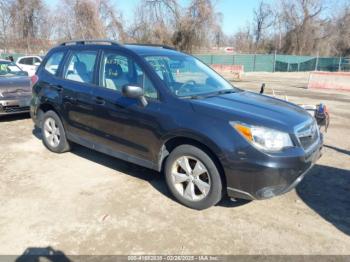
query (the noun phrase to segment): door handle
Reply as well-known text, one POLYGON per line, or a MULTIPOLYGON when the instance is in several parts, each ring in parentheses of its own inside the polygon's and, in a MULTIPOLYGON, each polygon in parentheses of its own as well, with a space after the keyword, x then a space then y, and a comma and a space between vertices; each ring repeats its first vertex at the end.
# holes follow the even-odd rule
POLYGON ((56 85, 56 89, 58 92, 62 92, 63 88, 62 86, 58 85, 57 87, 56 85))
POLYGON ((53 85, 51 84, 48 86, 54 89, 58 92, 62 92, 63 88, 61 85, 53 85))
POLYGON ((95 101, 96 104, 103 105, 105 104, 105 100, 101 97, 95 97, 94 101, 95 101))
POLYGON ((78 100, 74 97, 70 96, 64 96, 64 98, 68 101, 73 104, 76 104, 78 100))

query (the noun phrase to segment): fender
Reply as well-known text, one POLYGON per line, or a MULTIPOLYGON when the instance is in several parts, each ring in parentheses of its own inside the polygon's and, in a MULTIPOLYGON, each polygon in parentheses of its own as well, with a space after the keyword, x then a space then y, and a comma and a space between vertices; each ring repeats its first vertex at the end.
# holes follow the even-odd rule
POLYGON ((218 159, 220 159, 222 154, 223 154, 217 144, 208 137, 206 135, 189 130, 185 129, 178 129, 168 133, 160 138, 162 142, 161 145, 162 145, 160 149, 159 148, 158 163, 158 171, 161 171, 162 167, 163 161, 169 154, 169 153, 165 145, 169 141, 176 138, 181 139, 187 139, 192 140, 207 147, 218 159))

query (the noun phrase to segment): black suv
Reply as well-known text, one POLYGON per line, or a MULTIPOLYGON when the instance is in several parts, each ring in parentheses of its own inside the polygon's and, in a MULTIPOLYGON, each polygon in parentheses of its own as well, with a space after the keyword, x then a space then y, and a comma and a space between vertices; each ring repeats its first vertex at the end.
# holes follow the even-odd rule
POLYGON ((31 104, 31 114, 36 125, 42 129, 43 144, 51 151, 61 153, 70 150, 71 141, 112 156, 164 173, 169 190, 178 201, 191 208, 204 209, 216 204, 227 193, 231 198, 256 199, 265 199, 287 192, 296 186, 319 157, 323 142, 315 120, 303 109, 296 105, 270 97, 241 90, 233 86, 205 64, 193 57, 164 46, 134 45, 122 45, 112 41, 91 40, 66 42, 50 50, 37 71, 31 104))

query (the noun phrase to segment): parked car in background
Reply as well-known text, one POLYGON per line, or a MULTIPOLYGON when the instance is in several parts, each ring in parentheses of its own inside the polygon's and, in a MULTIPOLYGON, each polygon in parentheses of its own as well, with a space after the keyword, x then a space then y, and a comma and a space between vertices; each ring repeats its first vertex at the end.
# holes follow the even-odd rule
POLYGON ((62 153, 68 151, 74 142, 132 163, 163 172, 170 191, 177 200, 186 206, 197 209, 207 208, 219 202, 226 193, 233 198, 241 198, 253 200, 270 198, 288 192, 297 185, 320 157, 323 141, 315 120, 309 113, 297 105, 274 98, 241 90, 235 87, 206 65, 194 57, 177 51, 166 46, 122 45, 112 41, 83 40, 61 44, 50 51, 38 69, 33 88, 33 97, 31 103, 31 115, 36 125, 41 128, 43 143, 51 152, 62 153))
POLYGON ((38 56, 21 56, 23 57, 19 57, 16 61, 16 64, 23 70, 27 72, 29 76, 33 76, 35 74, 36 70, 41 63, 42 61, 42 57, 38 56))
POLYGON ((24 71, 20 68, 13 62, 6 60, 0 60, 0 116, 2 115, 22 113, 29 112, 29 107, 31 96, 31 79, 28 75, 28 73, 24 71))

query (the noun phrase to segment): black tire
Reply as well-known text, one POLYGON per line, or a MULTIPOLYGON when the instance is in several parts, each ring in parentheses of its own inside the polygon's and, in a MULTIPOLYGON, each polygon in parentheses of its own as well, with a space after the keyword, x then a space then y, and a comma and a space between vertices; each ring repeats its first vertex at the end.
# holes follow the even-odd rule
MULTIPOLYGON (((211 157, 206 152, 202 150, 197 147, 190 145, 182 145, 175 148, 170 154, 166 160, 165 166, 165 170, 166 182, 169 189, 172 194, 179 202, 188 207, 199 210, 205 209, 210 207, 218 203, 222 198, 222 182, 220 174, 218 169, 215 163, 211 157), (205 167, 208 172, 204 174, 210 177, 210 187, 209 191, 206 196, 202 199, 195 201, 190 200, 184 197, 175 187, 173 180, 172 174, 172 170, 178 159, 185 156, 192 157, 200 161, 205 167)), ((188 182, 184 182, 184 191, 188 182)))
POLYGON ((42 141, 46 148, 47 148, 51 151, 57 153, 63 153, 69 151, 71 147, 69 141, 67 140, 65 131, 62 122, 60 118, 55 112, 50 110, 50 111, 45 112, 42 119, 41 124, 42 141), (48 119, 52 119, 54 120, 56 125, 55 125, 59 130, 59 143, 55 146, 51 145, 47 138, 45 134, 45 124, 48 119))

